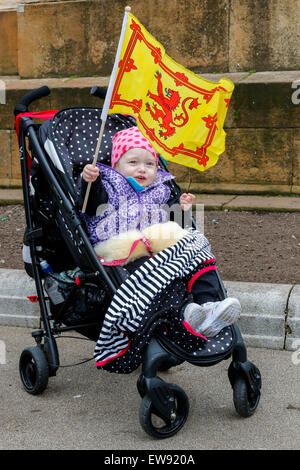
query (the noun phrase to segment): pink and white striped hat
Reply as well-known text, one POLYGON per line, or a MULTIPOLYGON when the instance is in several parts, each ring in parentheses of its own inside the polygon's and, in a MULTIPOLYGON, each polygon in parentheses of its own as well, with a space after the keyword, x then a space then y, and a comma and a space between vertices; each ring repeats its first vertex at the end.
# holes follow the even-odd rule
POLYGON ((113 146, 112 145, 111 164, 112 168, 114 168, 119 159, 123 156, 124 153, 133 148, 140 148, 145 149, 152 153, 156 160, 156 165, 158 165, 158 154, 147 139, 145 138, 137 127, 130 127, 132 128, 125 129, 116 133, 112 140, 113 146))

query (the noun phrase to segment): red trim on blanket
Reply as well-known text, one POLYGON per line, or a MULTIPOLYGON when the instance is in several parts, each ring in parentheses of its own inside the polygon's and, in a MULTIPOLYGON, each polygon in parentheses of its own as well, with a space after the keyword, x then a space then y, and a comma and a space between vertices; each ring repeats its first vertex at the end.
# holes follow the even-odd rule
POLYGON ((129 349, 130 345, 130 339, 129 339, 127 334, 123 331, 122 332, 126 337, 127 335, 128 341, 128 345, 120 352, 115 356, 109 358, 105 360, 96 362, 96 366, 102 366, 104 365, 110 361, 114 360, 122 355, 129 349))
POLYGON ((192 287, 197 278, 204 274, 205 273, 211 270, 217 270, 217 268, 214 264, 213 266, 209 266, 204 268, 200 270, 196 273, 192 277, 189 282, 187 288, 188 292, 191 292, 192 287))
POLYGON ((203 335, 199 333, 197 333, 184 319, 183 323, 184 327, 192 334, 196 336, 198 336, 206 340, 208 339, 203 335))

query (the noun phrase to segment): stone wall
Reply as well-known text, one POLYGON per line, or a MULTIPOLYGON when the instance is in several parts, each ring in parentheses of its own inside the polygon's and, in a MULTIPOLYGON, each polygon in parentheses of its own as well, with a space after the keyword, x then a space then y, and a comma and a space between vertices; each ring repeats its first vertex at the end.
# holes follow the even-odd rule
POLYGON ((21 184, 17 144, 14 130, 13 108, 20 97, 28 90, 47 84, 52 89, 51 96, 34 105, 32 110, 53 109, 75 106, 101 106, 102 103, 89 95, 90 86, 107 84, 113 66, 125 5, 130 3, 133 13, 164 46, 171 57, 188 68, 215 82, 225 75, 236 84, 225 125, 227 134, 226 149, 216 166, 205 172, 199 172, 177 165, 169 165, 183 187, 196 192, 263 193, 300 194, 300 105, 292 101, 293 86, 300 77, 300 0, 219 0, 215 2, 207 0, 173 0, 169 3, 162 0, 50 0, 46 1, 26 0, 22 2, 13 0, 0 0, 0 78, 6 87, 6 105, 0 105, 0 185, 13 187, 21 184))
MULTIPOLYGON (((20 4, 17 12, 12 15, 0 10, 0 24, 8 23, 0 31, 0 75, 17 74, 25 78, 34 78, 77 75, 81 76, 106 75, 110 74, 112 68, 125 6, 129 2, 133 12, 150 32, 164 45, 168 54, 177 61, 197 73, 218 72, 300 70, 300 0, 219 0, 215 2, 208 0, 173 0, 169 2, 162 0, 94 0, 45 1, 37 3, 33 0, 22 2, 13 0, 13 5, 20 4), (7 44, 9 52, 18 48, 18 63, 15 59, 8 69, 1 57, 6 55, 3 44, 7 44), (6 29, 10 31, 7 37, 6 29)), ((6 0, 1 0, 5 6, 6 0)))
MULTIPOLYGON (((207 171, 201 172, 178 165, 169 163, 170 170, 174 172, 183 189, 188 189, 195 192, 218 192, 238 194, 253 193, 300 194, 300 105, 293 104, 291 97, 293 91, 291 85, 300 75, 296 70, 288 72, 259 72, 252 74, 237 73, 216 75, 204 74, 205 78, 217 81, 222 75, 231 79, 236 85, 225 124, 226 136, 226 151, 221 155, 218 163, 207 171)), ((93 85, 108 86, 108 78, 86 77, 87 78, 25 80, 15 79, 6 79, 7 93, 6 105, 0 105, 0 186, 19 186, 21 181, 18 157, 18 149, 14 129, 14 119, 12 111, 15 104, 28 90, 47 84, 51 89, 51 95, 33 104, 31 110, 59 109, 76 106, 87 106, 100 107, 103 102, 89 95, 93 85)))

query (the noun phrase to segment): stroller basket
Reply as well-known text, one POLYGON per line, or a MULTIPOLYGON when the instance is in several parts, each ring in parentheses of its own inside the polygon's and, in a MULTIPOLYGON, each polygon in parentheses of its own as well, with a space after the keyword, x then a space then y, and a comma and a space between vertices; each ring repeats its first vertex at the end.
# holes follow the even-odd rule
MULTIPOLYGON (((25 266, 27 273, 34 277, 41 314, 41 328, 32 333, 37 345, 26 349, 21 354, 19 366, 21 379, 26 391, 31 394, 41 394, 47 386, 49 377, 55 376, 59 366, 59 357, 55 336, 73 328, 94 341, 98 338, 105 315, 113 297, 130 274, 124 267, 108 267, 101 264, 89 240, 85 225, 82 220, 78 203, 80 191, 80 175, 85 164, 92 161, 99 131, 101 110, 94 108, 76 108, 66 109, 56 112, 28 113, 30 103, 50 93, 47 86, 26 94, 15 108, 16 125, 19 141, 26 224, 24 243, 30 255, 25 266), (41 267, 42 258, 52 267, 52 272, 46 274, 41 267), (35 118, 47 118, 42 125, 36 124, 35 118), (26 151, 27 139, 31 155, 26 151)), ((166 370, 186 361, 196 366, 211 366, 223 360, 232 359, 227 373, 233 389, 234 406, 241 416, 249 416, 255 412, 260 398, 261 380, 258 368, 247 359, 247 351, 237 324, 228 326, 196 350, 188 350, 168 336, 160 323, 160 328, 154 330, 141 355, 142 371, 136 384, 142 400, 139 414, 141 427, 150 435, 159 438, 169 437, 177 433, 185 423, 189 410, 188 397, 180 387, 166 383, 156 374, 160 370, 166 370), (159 416, 165 424, 161 427, 156 427, 151 420, 153 415, 159 416)), ((132 116, 111 115, 107 120, 98 160, 109 165, 113 134, 119 130, 136 125, 135 120, 132 116)), ((171 200, 177 202, 182 191, 172 179, 169 183, 171 191, 171 200)), ((226 297, 226 291, 217 272, 221 300, 226 297)), ((164 162, 160 161, 160 166, 166 168, 164 162)))

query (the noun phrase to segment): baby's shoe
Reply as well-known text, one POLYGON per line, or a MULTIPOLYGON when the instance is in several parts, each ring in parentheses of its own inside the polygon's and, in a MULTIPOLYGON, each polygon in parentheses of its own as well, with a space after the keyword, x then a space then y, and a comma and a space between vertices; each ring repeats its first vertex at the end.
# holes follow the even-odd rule
POLYGON ((209 337, 213 337, 226 326, 236 322, 241 312, 241 306, 238 299, 228 297, 222 301, 214 302, 209 302, 199 305, 194 303, 187 306, 184 312, 184 317, 185 319, 195 331, 209 337))
POLYGON ((199 325, 203 323, 206 318, 207 314, 205 310, 202 306, 196 303, 189 303, 186 307, 183 314, 184 318, 185 321, 190 325, 192 329, 198 332, 197 328, 198 328, 199 325))

